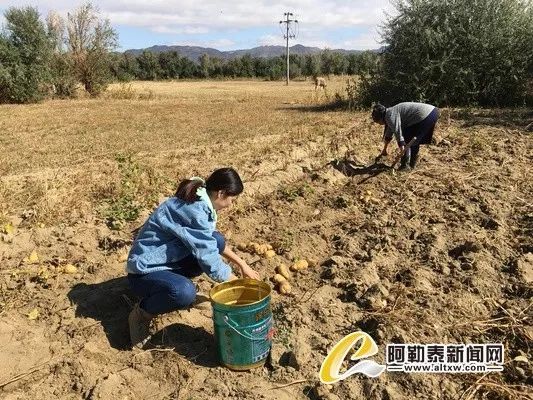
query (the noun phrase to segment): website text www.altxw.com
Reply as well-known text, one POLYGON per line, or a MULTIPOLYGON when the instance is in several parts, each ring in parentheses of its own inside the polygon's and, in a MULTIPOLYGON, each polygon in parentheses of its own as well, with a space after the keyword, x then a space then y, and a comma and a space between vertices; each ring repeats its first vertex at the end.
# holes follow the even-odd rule
POLYGON ((459 365, 453 365, 442 363, 444 364, 421 364, 391 365, 387 365, 387 371, 390 372, 423 373, 474 373, 495 372, 500 371, 504 368, 500 366, 474 365, 467 365, 463 364, 459 365))

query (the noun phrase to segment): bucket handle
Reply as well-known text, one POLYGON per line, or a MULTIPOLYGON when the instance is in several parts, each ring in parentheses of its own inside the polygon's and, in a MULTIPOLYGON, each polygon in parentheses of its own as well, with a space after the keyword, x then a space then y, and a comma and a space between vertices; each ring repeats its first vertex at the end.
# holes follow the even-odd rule
MULTIPOLYGON (((239 332, 235 327, 234 325, 238 325, 227 315, 224 315, 223 319, 226 325, 231 328, 234 332, 243 337, 249 340, 256 341, 265 339, 265 337, 253 337, 244 333, 239 332)), ((266 320, 265 324, 267 324, 271 322, 272 321, 272 317, 270 317, 270 318, 266 320)))

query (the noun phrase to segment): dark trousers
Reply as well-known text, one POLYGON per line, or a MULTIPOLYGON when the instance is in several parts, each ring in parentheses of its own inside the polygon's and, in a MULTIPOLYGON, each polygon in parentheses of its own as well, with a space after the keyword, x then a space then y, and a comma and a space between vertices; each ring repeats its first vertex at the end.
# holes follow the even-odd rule
MULTIPOLYGON (((128 280, 133 293, 142 299, 140 303, 140 308, 150 314, 155 315, 162 314, 189 307, 196 300, 196 287, 193 282, 189 279, 201 275, 203 271, 197 260, 192 254, 172 265, 172 269, 168 270, 151 272, 143 275, 132 274, 128 274, 128 280)), ((225 239, 219 232, 215 231, 212 236, 217 240, 217 245, 220 255, 224 251, 225 245, 225 239)))
POLYGON ((416 165, 421 144, 427 144, 431 143, 433 137, 434 129, 439 117, 439 110, 435 107, 434 109, 425 119, 418 123, 403 129, 404 141, 407 143, 414 137, 418 138, 416 140, 405 153, 401 160, 401 165, 407 165, 409 162, 413 168, 415 163, 416 165))
POLYGON ((413 168, 415 163, 416 165, 416 160, 418 159, 419 149, 420 151, 420 146, 419 144, 415 144, 410 146, 406 151, 404 155, 401 159, 401 165, 407 165, 409 162, 413 168))

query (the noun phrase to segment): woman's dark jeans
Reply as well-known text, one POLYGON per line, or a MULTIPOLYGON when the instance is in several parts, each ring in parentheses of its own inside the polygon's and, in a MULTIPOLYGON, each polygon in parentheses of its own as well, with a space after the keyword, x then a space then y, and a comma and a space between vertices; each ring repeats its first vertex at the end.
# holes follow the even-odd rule
MULTIPOLYGON (((131 288, 134 294, 142 298, 140 305, 141 309, 152 315, 162 314, 189 307, 195 300, 196 296, 196 287, 193 282, 189 279, 201 275, 203 271, 198 263, 198 261, 192 254, 173 265, 171 270, 157 271, 142 275, 132 274, 128 274, 128 280, 131 288)), ((219 232, 215 231, 212 236, 217 240, 217 245, 220 255, 224 251, 225 245, 225 239, 219 232)))

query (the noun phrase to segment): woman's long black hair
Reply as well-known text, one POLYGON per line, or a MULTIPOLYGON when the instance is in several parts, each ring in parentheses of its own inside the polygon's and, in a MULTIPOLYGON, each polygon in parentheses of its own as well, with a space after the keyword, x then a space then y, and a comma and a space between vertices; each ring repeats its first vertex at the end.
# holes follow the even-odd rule
POLYGON ((199 199, 196 193, 199 187, 204 186, 208 192, 224 191, 226 195, 232 196, 236 196, 242 193, 244 188, 240 177, 236 170, 230 167, 216 169, 207 179, 205 182, 199 179, 188 179, 181 182, 180 183, 175 194, 176 197, 188 203, 191 203, 199 199))

